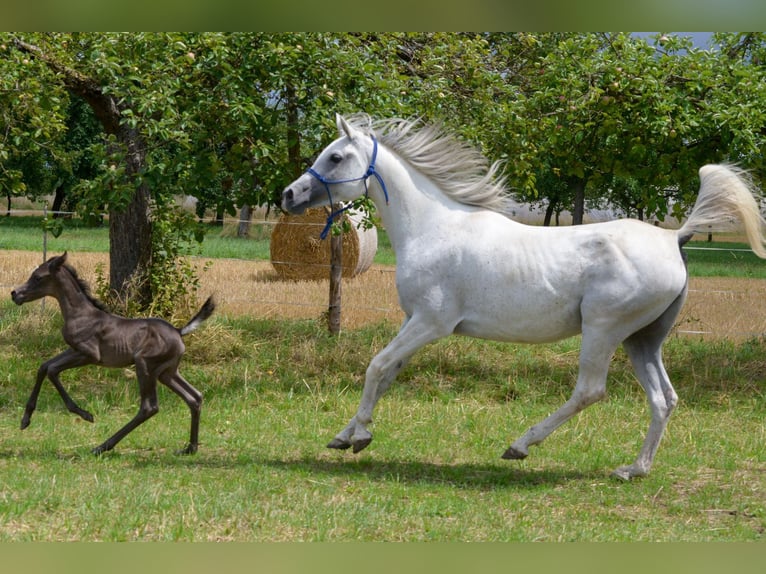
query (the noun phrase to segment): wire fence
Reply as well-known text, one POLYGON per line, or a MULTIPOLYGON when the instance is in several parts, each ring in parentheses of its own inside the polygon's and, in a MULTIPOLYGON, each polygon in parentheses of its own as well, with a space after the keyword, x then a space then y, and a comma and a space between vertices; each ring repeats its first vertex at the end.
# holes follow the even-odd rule
MULTIPOLYGON (((766 333, 766 280, 710 280, 693 277, 688 300, 674 332, 679 335, 721 338, 750 339, 763 337, 766 333), (712 312, 724 318, 710 318, 712 312)), ((328 309, 328 299, 323 295, 307 297, 305 291, 293 290, 276 281, 270 268, 272 264, 303 265, 327 268, 328 279, 330 264, 289 261, 270 261, 230 257, 219 258, 236 266, 261 262, 261 267, 250 272, 255 278, 255 282, 262 281, 272 284, 274 288, 258 293, 258 306, 269 309, 270 317, 293 316, 302 312, 289 310, 312 310, 318 314, 328 309)), ((401 315, 396 298, 394 281, 395 269, 393 265, 375 265, 362 275, 387 276, 383 280, 385 293, 365 293, 348 303, 344 293, 343 314, 366 313, 399 322, 401 315)), ((255 234, 267 238, 278 220, 258 217, 248 220, 226 216, 221 223, 225 226, 237 226, 243 223, 255 228, 264 227, 265 231, 255 234)), ((9 213, 16 216, 65 217, 78 217, 75 212, 26 209, 14 209, 9 213)), ((730 252, 735 256, 744 253, 751 253, 750 249, 719 247, 687 246, 686 250, 730 252)), ((0 273, 0 289, 7 293, 27 277, 10 278, 0 273)), ((41 226, 39 261, 47 259, 48 234, 41 226)), ((257 296, 248 294, 227 296, 229 303, 245 305, 257 296)), ((356 280, 344 281, 344 289, 354 289, 356 280)), ((0 232, 0 260, 5 247, 0 232)), ((317 224, 317 236, 324 225, 317 224)), ((323 293, 321 285, 317 292, 323 293)))

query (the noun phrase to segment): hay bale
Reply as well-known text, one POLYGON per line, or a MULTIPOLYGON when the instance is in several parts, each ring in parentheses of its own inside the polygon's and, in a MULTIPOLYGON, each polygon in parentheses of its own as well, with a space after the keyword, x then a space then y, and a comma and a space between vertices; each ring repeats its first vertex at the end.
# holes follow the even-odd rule
MULTIPOLYGON (((321 280, 329 278, 330 270, 330 239, 320 240, 320 234, 325 225, 328 211, 323 208, 307 210, 303 215, 293 215, 283 214, 273 229, 270 244, 270 256, 272 265, 281 278, 287 280, 321 280)), ((341 217, 351 222, 351 230, 343 234, 342 253, 342 277, 353 277, 366 271, 371 265, 377 249, 377 232, 375 228, 365 229, 356 226, 362 221, 362 214, 349 210, 341 217)))

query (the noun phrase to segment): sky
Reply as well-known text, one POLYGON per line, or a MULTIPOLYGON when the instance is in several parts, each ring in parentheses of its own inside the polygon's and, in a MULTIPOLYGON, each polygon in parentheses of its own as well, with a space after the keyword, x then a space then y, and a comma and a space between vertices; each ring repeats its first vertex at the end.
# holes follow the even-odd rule
MULTIPOLYGON (((670 32, 673 34, 692 37, 695 47, 705 49, 710 48, 710 42, 713 32, 670 32)), ((634 35, 647 38, 658 33, 656 32, 633 32, 634 35)))

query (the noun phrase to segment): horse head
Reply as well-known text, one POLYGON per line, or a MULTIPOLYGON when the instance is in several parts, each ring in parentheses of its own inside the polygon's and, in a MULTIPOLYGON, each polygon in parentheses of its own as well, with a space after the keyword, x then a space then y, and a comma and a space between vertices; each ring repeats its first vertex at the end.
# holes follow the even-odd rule
POLYGON ((11 292, 12 299, 17 305, 36 300, 48 295, 54 295, 58 283, 55 279, 55 276, 66 262, 67 252, 64 252, 62 255, 51 258, 33 271, 26 283, 11 292))
POLYGON ((282 208, 289 213, 300 214, 309 208, 351 201, 365 194, 367 189, 367 179, 374 175, 378 177, 374 170, 375 153, 377 149, 375 140, 361 130, 354 127, 340 115, 336 115, 339 137, 324 149, 310 168, 283 191, 282 198, 282 208))

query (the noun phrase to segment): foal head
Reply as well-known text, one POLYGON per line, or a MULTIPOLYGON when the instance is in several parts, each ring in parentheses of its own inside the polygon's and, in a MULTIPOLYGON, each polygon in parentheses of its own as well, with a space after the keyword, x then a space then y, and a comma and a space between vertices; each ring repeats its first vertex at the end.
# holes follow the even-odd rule
POLYGON ((39 299, 46 296, 55 296, 61 288, 62 283, 58 276, 63 268, 67 256, 66 252, 60 256, 51 258, 33 271, 26 283, 11 292, 11 296, 14 302, 18 305, 39 299))

